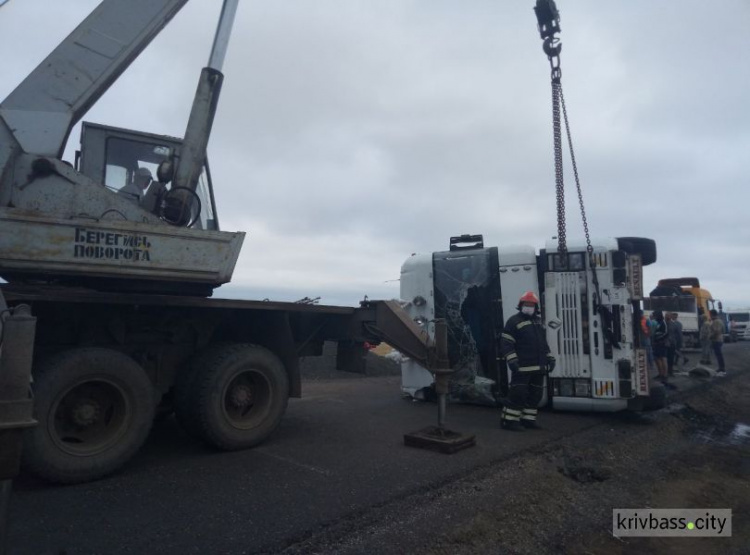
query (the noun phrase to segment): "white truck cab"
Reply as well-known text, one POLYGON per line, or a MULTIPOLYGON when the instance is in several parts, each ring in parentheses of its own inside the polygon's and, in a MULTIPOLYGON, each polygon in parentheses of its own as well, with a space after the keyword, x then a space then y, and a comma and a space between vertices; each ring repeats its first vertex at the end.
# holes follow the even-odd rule
MULTIPOLYGON (((515 313, 518 300, 524 292, 531 291, 540 296, 543 322, 550 348, 557 361, 556 369, 547 376, 546 396, 541 402, 562 410, 617 411, 636 405, 637 399, 650 396, 645 349, 640 348, 638 325, 643 294, 642 267, 656 260, 655 242, 641 238, 610 238, 592 242, 593 251, 589 257, 585 243, 569 242, 566 253, 559 253, 556 240, 549 241, 538 253, 532 246, 484 247, 482 235, 464 235, 451 238, 449 251, 413 255, 403 264, 401 274, 401 297, 410 316, 432 336, 436 317, 447 320, 449 357, 454 373, 451 379, 451 399, 490 405, 498 404, 507 393, 508 371, 500 353, 500 336, 506 320, 515 313)), ((420 399, 432 397, 432 375, 408 358, 402 364, 402 393, 420 399)))

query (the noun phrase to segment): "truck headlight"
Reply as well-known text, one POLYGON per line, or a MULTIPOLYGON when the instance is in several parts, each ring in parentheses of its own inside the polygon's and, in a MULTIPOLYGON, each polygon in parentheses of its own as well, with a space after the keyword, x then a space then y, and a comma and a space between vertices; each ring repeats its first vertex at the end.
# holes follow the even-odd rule
POLYGON ((560 395, 566 397, 570 397, 574 396, 574 387, 573 380, 567 379, 561 379, 560 382, 560 395))

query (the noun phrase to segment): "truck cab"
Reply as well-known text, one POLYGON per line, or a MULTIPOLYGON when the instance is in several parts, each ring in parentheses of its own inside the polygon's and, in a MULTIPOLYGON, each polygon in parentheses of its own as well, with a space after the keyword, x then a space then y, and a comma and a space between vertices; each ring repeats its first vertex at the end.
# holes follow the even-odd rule
POLYGON ((750 340, 750 310, 741 310, 739 311, 732 311, 727 313, 731 330, 737 340, 750 340))

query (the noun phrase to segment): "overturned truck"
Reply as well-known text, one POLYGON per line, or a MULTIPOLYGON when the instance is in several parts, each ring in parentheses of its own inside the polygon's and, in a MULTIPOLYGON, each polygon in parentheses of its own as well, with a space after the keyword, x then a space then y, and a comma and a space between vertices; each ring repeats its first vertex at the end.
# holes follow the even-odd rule
MULTIPOLYGON (((434 318, 445 318, 448 326, 448 352, 453 375, 451 382, 452 399, 490 405, 499 404, 507 394, 508 370, 500 352, 500 338, 505 321, 515 312, 520 295, 531 290, 541 298, 541 313, 549 345, 558 362, 547 378, 543 403, 562 410, 611 411, 641 408, 663 395, 663 387, 650 383, 645 350, 641 347, 638 329, 643 293, 642 267, 656 261, 656 242, 645 238, 624 237, 593 241, 590 254, 585 243, 569 244, 566 253, 559 252, 557 242, 551 241, 537 253, 533 247, 485 247, 481 234, 452 237, 449 250, 425 255, 414 255, 403 264, 401 275, 401 296, 411 317, 432 337, 434 318)), ((402 391, 416 398, 431 398, 433 386, 433 376, 416 361, 407 359, 402 364, 402 391)))

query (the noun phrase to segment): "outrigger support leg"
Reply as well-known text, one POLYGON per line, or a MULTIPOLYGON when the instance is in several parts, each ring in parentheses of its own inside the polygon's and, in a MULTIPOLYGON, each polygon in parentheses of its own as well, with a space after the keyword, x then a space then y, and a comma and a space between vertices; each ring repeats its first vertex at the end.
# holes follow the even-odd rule
POLYGON ((449 367, 447 352, 447 328, 445 320, 440 319, 435 321, 435 340, 436 362, 435 367, 429 369, 435 376, 435 387, 438 398, 438 426, 429 426, 420 430, 404 435, 404 444, 408 446, 433 450, 443 453, 451 454, 475 445, 476 439, 474 434, 469 435, 449 430, 445 426, 447 395, 449 391, 449 379, 453 371, 449 367))

